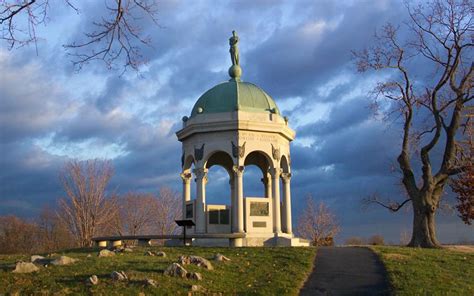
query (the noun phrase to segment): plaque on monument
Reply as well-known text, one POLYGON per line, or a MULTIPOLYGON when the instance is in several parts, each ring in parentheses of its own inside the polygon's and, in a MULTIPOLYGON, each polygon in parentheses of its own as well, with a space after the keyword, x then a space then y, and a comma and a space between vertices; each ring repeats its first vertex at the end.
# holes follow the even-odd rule
POLYGON ((265 202, 251 202, 250 205, 250 216, 269 216, 269 203, 265 202))

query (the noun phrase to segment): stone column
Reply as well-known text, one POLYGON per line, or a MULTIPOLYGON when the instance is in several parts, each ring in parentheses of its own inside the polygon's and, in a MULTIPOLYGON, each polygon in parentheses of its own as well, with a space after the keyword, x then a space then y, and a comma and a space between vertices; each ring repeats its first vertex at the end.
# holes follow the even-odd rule
MULTIPOLYGON (((183 196, 182 219, 186 219, 186 203, 191 200, 191 188, 190 186, 192 174, 190 173, 181 173, 180 175, 183 181, 183 196)), ((196 214, 194 213, 193 213, 194 215, 196 214)))
POLYGON ((266 180, 267 181, 266 184, 266 194, 267 192, 266 197, 268 198, 272 198, 272 182, 271 175, 267 173, 266 180))
POLYGON ((197 192, 196 205, 196 210, 195 217, 196 229, 195 227, 197 233, 205 233, 206 227, 206 213, 205 209, 206 201, 206 192, 207 174, 208 170, 204 168, 194 169, 194 173, 196 176, 196 183, 197 187, 196 194, 197 192))
POLYGON ((291 194, 290 187, 291 173, 282 173, 281 176, 283 184, 283 193, 284 197, 283 202, 283 217, 284 215, 283 224, 283 232, 290 234, 292 234, 292 230, 291 203, 291 194))
POLYGON ((273 199, 273 230, 275 234, 281 233, 281 224, 280 201, 280 184, 279 180, 281 172, 281 168, 271 168, 270 171, 272 181, 273 189, 272 195, 273 199))
POLYGON ((234 192, 235 190, 236 212, 237 215, 236 220, 236 228, 234 232, 244 232, 244 215, 243 192, 243 176, 244 166, 233 166, 234 174, 235 185, 234 192))
POLYGON ((237 211, 235 191, 235 178, 232 176, 229 181, 231 196, 231 231, 233 232, 237 232, 237 215, 238 215, 237 211))

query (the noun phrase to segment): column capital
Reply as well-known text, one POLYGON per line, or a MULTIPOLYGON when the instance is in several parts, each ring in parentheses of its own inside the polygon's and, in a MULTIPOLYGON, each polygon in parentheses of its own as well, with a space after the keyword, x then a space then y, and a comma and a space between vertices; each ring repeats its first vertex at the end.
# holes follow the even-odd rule
POLYGON ((185 183, 190 182, 192 175, 192 174, 188 172, 184 172, 180 174, 180 176, 185 183))
POLYGON ((275 179, 279 178, 281 173, 282 173, 282 169, 280 168, 271 168, 270 167, 269 172, 273 179, 275 179))
POLYGON ((208 175, 208 169, 204 168, 197 168, 199 169, 194 169, 193 172, 196 176, 196 181, 201 180, 202 180, 204 184, 206 184, 208 180, 207 173, 208 175))
POLYGON ((198 169, 194 169, 193 172, 196 176, 198 178, 203 178, 207 177, 208 169, 204 168, 196 168, 198 169))
POLYGON ((281 173, 281 176, 283 183, 286 183, 290 181, 291 179, 291 173, 281 173))
POLYGON ((244 166, 239 166, 235 165, 234 164, 233 169, 235 176, 240 177, 243 175, 244 170, 244 166))

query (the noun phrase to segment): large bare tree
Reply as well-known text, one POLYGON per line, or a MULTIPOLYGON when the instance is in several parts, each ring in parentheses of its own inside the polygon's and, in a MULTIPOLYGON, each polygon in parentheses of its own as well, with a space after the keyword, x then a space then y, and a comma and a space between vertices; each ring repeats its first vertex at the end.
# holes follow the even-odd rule
POLYGON ((384 74, 387 79, 379 83, 374 91, 375 97, 375 104, 389 110, 388 114, 397 115, 396 120, 401 121, 402 133, 401 151, 397 159, 402 176, 402 182, 407 198, 402 201, 384 201, 377 199, 372 200, 395 212, 408 203, 412 203, 413 213, 413 230, 409 246, 418 247, 436 247, 441 246, 436 237, 435 216, 449 179, 458 174, 465 168, 466 164, 457 160, 458 142, 467 119, 463 115, 466 106, 472 103, 473 96, 472 92, 474 67, 473 60, 473 34, 474 30, 473 9, 473 2, 468 0, 434 0, 413 7, 407 2, 409 21, 401 28, 387 24, 377 33, 374 45, 360 52, 354 52, 359 72, 374 70, 384 74), (421 76, 423 68, 428 75, 421 76), (381 99, 385 99, 385 104, 381 103, 381 99), (402 28, 406 30, 400 33, 402 28))
MULTIPOLYGON (((150 46, 150 38, 144 34, 141 22, 147 19, 157 26, 157 0, 116 0, 108 1, 104 0, 103 12, 96 20, 90 20, 93 30, 86 32, 81 40, 64 45, 72 59, 73 64, 79 69, 89 62, 96 60, 103 61, 108 68, 112 68, 115 64, 122 64, 124 72, 128 67, 138 71, 140 66, 146 61, 141 53, 141 46, 150 46)), ((48 0, 9 0, 0 2, 0 40, 4 40, 10 49, 34 44, 36 46, 40 38, 37 34, 37 26, 46 25, 49 18, 50 5, 65 4, 79 14, 81 13, 80 2, 71 0, 58 0, 54 1, 48 0)))
POLYGON ((71 233, 74 235, 80 246, 92 246, 91 238, 95 235, 100 228, 106 226, 114 218, 117 213, 118 209, 115 198, 107 196, 106 188, 113 174, 113 168, 109 161, 93 160, 86 161, 71 161, 66 164, 60 176, 61 181, 65 191, 66 197, 60 200, 60 216, 67 225, 71 233))
POLYGON ((340 231, 340 227, 334 214, 329 209, 324 202, 315 203, 313 198, 310 194, 307 198, 306 204, 304 209, 298 220, 297 230, 298 234, 307 239, 311 240, 312 244, 317 246, 326 245, 332 245, 335 237, 340 231))

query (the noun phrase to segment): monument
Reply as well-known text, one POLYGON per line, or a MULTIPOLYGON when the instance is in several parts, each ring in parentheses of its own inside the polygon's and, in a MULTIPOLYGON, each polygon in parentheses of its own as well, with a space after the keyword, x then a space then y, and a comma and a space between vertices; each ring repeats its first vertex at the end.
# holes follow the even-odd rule
POLYGON ((196 225, 188 229, 188 233, 197 235, 192 245, 257 246, 304 246, 309 245, 307 241, 294 237, 292 227, 291 204, 291 170, 290 143, 295 137, 295 133, 288 125, 288 118, 282 116, 274 100, 264 91, 256 85, 241 80, 242 72, 239 62, 238 37, 235 31, 229 40, 232 65, 229 69, 230 80, 215 86, 203 94, 196 102, 189 117, 183 117, 183 127, 176 134, 182 146, 183 214, 183 219, 192 219, 196 225), (222 166, 229 174, 230 198, 230 206, 206 203, 206 186, 209 168, 216 165, 222 166), (243 190, 243 175, 247 165, 255 165, 260 169, 265 193, 263 197, 248 197, 243 190), (191 186, 194 179, 196 188, 196 198, 191 198, 191 186))

